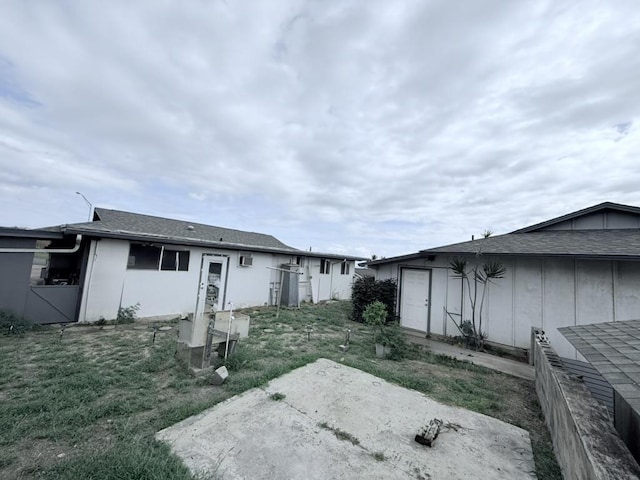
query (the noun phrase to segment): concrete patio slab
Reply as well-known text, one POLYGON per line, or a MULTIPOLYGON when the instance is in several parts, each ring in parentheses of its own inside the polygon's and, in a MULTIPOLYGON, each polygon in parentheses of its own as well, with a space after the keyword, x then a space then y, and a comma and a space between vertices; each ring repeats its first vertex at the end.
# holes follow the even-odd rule
POLYGON ((489 478, 494 479, 535 478, 533 457, 528 432, 484 415, 438 403, 418 392, 397 386, 369 374, 322 358, 272 381, 265 389, 253 389, 157 433, 156 438, 169 443, 173 451, 181 457, 192 472, 215 472, 221 479, 466 479, 489 478), (419 445, 413 437, 434 417, 455 428, 443 429, 432 448, 419 445), (285 396, 279 402, 270 398, 275 392, 285 396), (339 439, 335 432, 344 432, 348 438, 339 439))

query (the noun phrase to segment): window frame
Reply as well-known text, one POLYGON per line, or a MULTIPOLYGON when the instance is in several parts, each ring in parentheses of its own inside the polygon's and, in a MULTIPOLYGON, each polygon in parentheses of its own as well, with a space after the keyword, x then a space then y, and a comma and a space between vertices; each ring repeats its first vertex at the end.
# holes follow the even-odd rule
POLYGON ((181 249, 171 246, 148 244, 141 242, 130 242, 129 247, 129 252, 127 264, 127 270, 169 271, 189 271, 190 251, 186 249, 181 249), (135 261, 138 256, 132 254, 132 249, 142 251, 147 250, 148 254, 145 260, 144 266, 140 267, 135 261), (149 259, 153 256, 150 254, 153 250, 158 251, 158 257, 154 266, 149 259))
POLYGON ((320 269, 319 273, 321 274, 325 274, 327 275, 331 273, 331 263, 329 259, 321 258, 320 261, 320 269))
POLYGON ((350 262, 348 261, 344 261, 342 262, 341 263, 341 275, 349 275, 350 273, 350 262))
POLYGON ((160 269, 162 254, 162 247, 156 245, 139 242, 130 242, 129 247, 129 251, 127 263, 127 270, 153 270, 157 271, 160 269), (136 255, 132 255, 132 250, 138 249, 140 253, 144 252, 144 258, 141 254, 136 255), (153 262, 155 255, 151 255, 152 251, 157 253, 157 259, 153 262), (144 260, 141 262, 138 260, 144 260))

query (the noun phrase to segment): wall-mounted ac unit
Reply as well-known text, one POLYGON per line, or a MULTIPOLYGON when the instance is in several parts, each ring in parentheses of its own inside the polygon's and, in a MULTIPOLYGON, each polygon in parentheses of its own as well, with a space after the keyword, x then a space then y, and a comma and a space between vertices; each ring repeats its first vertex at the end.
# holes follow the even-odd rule
POLYGON ((252 266, 253 262, 253 258, 249 255, 240 255, 239 260, 239 266, 243 266, 245 267, 252 266))

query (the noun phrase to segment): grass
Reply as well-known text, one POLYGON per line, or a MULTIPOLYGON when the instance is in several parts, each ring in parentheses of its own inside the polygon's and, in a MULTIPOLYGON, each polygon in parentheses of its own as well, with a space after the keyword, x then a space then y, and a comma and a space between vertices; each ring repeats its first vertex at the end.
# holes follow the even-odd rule
MULTIPOLYGON (((348 320, 349 302, 333 302, 315 306, 305 305, 298 309, 282 309, 278 318, 273 308, 249 309, 243 312, 251 316, 251 335, 238 343, 235 354, 228 359, 229 378, 220 388, 209 385, 206 378, 192 377, 175 358, 175 330, 158 333, 153 344, 153 327, 144 328, 139 324, 103 327, 69 327, 61 339, 57 329, 43 329, 0 338, 0 478, 22 478, 111 480, 121 478, 150 479, 193 479, 186 468, 165 446, 153 440, 156 432, 248 389, 263 386, 270 380, 319 358, 327 358, 362 370, 403 386, 420 391, 441 402, 470 409, 517 425, 529 431, 533 447, 538 479, 562 479, 532 383, 410 347, 403 361, 379 360, 374 355, 371 328, 348 320), (351 329, 349 351, 340 353, 338 346, 344 342, 347 328, 351 329), (313 328, 308 340, 307 326, 313 328)), ((283 400, 282 394, 274 393, 272 400, 283 400)))

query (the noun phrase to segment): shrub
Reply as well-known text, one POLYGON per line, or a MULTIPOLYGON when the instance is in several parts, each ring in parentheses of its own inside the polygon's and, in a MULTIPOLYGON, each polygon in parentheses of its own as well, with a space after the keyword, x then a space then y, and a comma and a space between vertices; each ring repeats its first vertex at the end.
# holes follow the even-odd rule
POLYGON ((367 306, 362 314, 364 321, 368 324, 375 327, 385 326, 388 314, 385 304, 379 301, 375 301, 367 306))
POLYGON ((367 306, 362 315, 365 322, 374 328, 374 342, 378 344, 385 345, 391 347, 390 359, 398 360, 402 359, 406 355, 407 345, 404 335, 397 320, 387 321, 388 316, 386 307, 381 301, 375 301, 367 306))
POLYGON ((363 313, 366 307, 374 302, 378 301, 384 304, 388 313, 387 322, 395 320, 397 285, 395 279, 377 280, 371 277, 357 278, 352 287, 352 304, 353 308, 351 316, 351 319, 358 322, 363 322, 363 313))

